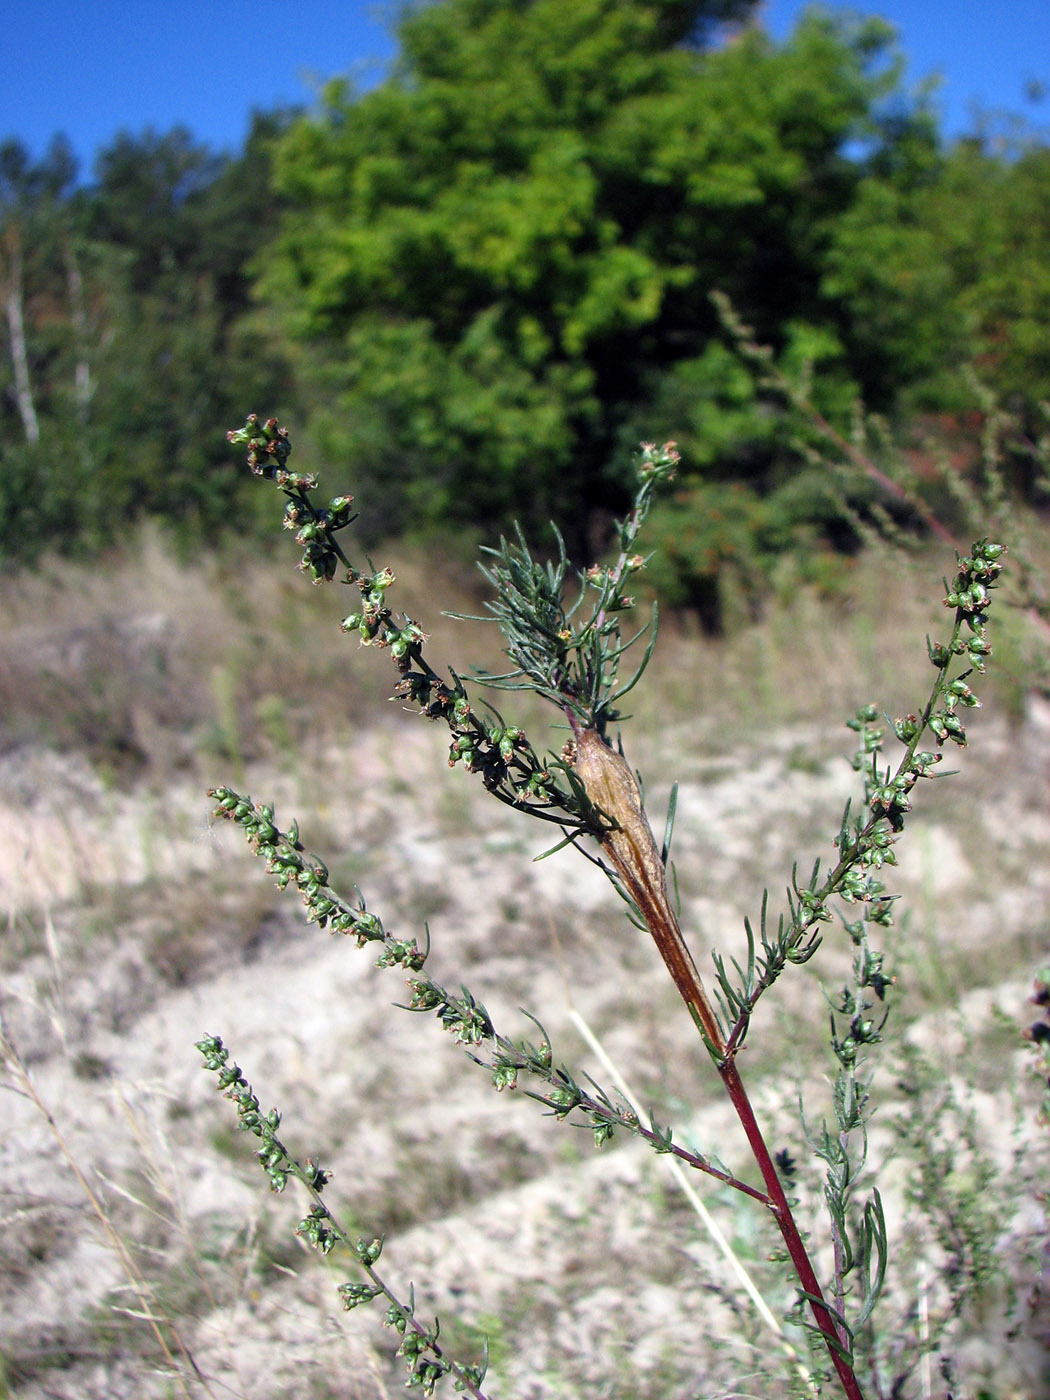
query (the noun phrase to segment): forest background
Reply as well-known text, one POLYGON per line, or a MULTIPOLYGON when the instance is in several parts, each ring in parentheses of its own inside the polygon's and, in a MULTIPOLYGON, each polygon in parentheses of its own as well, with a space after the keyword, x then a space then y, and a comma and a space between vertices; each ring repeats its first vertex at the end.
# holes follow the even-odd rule
POLYGON ((632 454, 645 437, 676 438, 685 460, 677 494, 655 520, 661 594, 717 630, 754 611, 789 559, 791 576, 833 587, 881 503, 872 477, 837 475, 813 454, 816 417, 848 438, 860 404, 878 413, 938 511, 952 513, 923 467, 940 451, 965 470, 993 395, 1020 426, 1012 485, 1030 494, 1034 475, 1024 439, 1037 437, 1050 384, 1050 151, 1040 130, 945 140, 931 101, 905 93, 892 30, 880 20, 809 13, 779 45, 755 24, 752 0, 444 1, 404 14, 391 73, 368 93, 333 80, 316 110, 258 112, 242 151, 219 157, 185 130, 120 136, 98 153, 87 184, 62 138, 38 161, 16 140, 0 148, 0 272, 8 353, 0 359, 0 552, 15 567, 57 549, 89 554, 116 544, 145 516, 165 521, 184 550, 223 536, 230 494, 249 493, 221 431, 258 407, 292 424, 303 459, 362 484, 365 537, 408 536, 469 547, 511 525, 571 521, 570 553, 583 564, 597 554, 626 495, 632 454), (774 354, 780 388, 745 354, 711 300, 720 291, 774 354))

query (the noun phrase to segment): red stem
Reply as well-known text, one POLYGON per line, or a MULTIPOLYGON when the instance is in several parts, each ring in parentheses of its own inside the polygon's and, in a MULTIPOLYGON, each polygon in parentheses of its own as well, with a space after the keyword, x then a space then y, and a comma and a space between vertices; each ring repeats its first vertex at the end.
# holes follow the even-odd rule
POLYGON ((775 1219, 802 1287, 807 1294, 815 1321, 826 1341, 830 1356, 848 1400, 864 1400, 854 1371, 840 1351, 847 1341, 840 1333, 838 1322, 823 1300, 823 1293, 792 1215, 790 1207, 737 1068, 734 1057, 717 1064, 719 1073, 746 1135, 754 1157, 760 1169, 769 1199, 769 1208, 775 1219))
POLYGON ((679 928, 677 914, 667 890, 665 865, 646 816, 638 781, 623 756, 612 750, 595 729, 582 727, 570 710, 568 716, 574 735, 573 769, 592 804, 615 823, 600 838, 601 849, 620 881, 623 891, 640 912, 671 976, 704 1039, 746 1135, 766 1188, 766 1203, 778 1225, 799 1280, 848 1400, 864 1400, 857 1379, 844 1353, 849 1339, 825 1300, 742 1081, 719 1020, 679 928))
POLYGON ((864 1400, 853 1369, 843 1353, 849 1341, 826 1302, 772 1159, 717 1016, 681 932, 666 887, 666 870, 645 814, 638 785, 626 761, 606 744, 594 729, 583 729, 570 713, 576 744, 574 768, 592 802, 617 823, 601 837, 601 848, 642 916, 679 992, 700 1028, 746 1136, 767 1190, 766 1204, 775 1220, 848 1400, 864 1400))

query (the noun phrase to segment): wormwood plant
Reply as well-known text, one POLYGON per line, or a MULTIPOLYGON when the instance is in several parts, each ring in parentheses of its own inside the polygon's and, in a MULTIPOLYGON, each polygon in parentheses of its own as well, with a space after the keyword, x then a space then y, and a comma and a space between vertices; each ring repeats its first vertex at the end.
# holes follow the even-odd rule
MULTIPOLYGON (((390 608, 391 571, 352 564, 338 538, 353 518, 351 496, 316 502, 317 478, 289 469, 290 443, 286 429, 253 416, 228 439, 247 446, 249 467, 285 495, 284 523, 303 550, 299 568, 318 585, 336 579, 356 588, 360 600, 342 621, 342 631, 390 654, 397 673, 395 696, 450 731, 449 765, 476 774, 495 799, 557 829, 549 854, 570 847, 605 872, 637 927, 652 936, 745 1132, 758 1177, 745 1181, 711 1155, 681 1145, 652 1116, 646 1124, 619 1094, 582 1080, 558 1062, 539 1020, 536 1042, 506 1037, 469 989, 448 990, 425 972, 430 939, 395 938, 356 890, 350 897, 333 889, 325 862, 305 849, 296 823, 280 827, 273 808, 222 785, 212 790, 217 815, 238 824, 280 888, 298 890, 311 922, 378 948, 378 965, 405 971, 411 1011, 433 1014, 502 1090, 519 1085, 558 1119, 583 1118, 601 1147, 619 1128, 754 1201, 772 1220, 797 1285, 798 1314, 814 1340, 811 1390, 828 1380, 851 1400, 860 1400, 873 1366, 871 1317, 886 1275, 888 1241, 880 1193, 858 1194, 871 1112, 869 1055, 883 1036, 894 984, 876 940, 893 919, 895 897, 884 884, 918 784, 934 777, 945 744, 966 745, 965 713, 980 704, 969 683, 991 655, 986 623, 1005 548, 981 538, 958 563, 944 599, 952 624, 944 641, 926 641, 935 679, 923 707, 889 724, 904 752, 892 763, 885 755, 886 728, 872 704, 850 719, 861 800, 847 803, 834 838, 836 857, 804 878, 793 870, 783 912, 773 915, 765 893, 756 927, 748 920, 737 953, 715 956, 710 986, 704 984, 683 935, 669 851, 674 827, 674 790, 661 843, 654 836, 639 783, 620 742, 621 703, 643 674, 655 644, 657 614, 627 636, 623 623, 634 607, 630 579, 647 563, 636 544, 656 490, 673 477, 678 457, 674 444, 642 446, 634 507, 617 527, 618 557, 579 575, 570 567, 558 531, 553 561, 537 560, 521 533, 487 551, 482 570, 493 594, 486 613, 502 633, 509 669, 476 675, 478 684, 500 691, 532 691, 554 707, 570 733, 559 753, 540 754, 520 727, 472 696, 460 675, 436 671, 423 653, 428 639, 421 623, 390 608), (808 1141, 822 1166, 832 1269, 822 1280, 813 1263, 815 1221, 801 1227, 748 1095, 738 1064, 760 1001, 784 973, 811 960, 836 914, 853 949, 852 978, 831 1001, 830 1045, 835 1067, 831 1122, 806 1125, 808 1141)), ((487 1362, 463 1363, 445 1353, 437 1327, 417 1318, 412 1293, 399 1297, 378 1270, 382 1240, 350 1237, 322 1200, 329 1174, 315 1161, 297 1162, 279 1136, 280 1114, 263 1112, 258 1098, 218 1036, 207 1036, 197 1045, 244 1128, 259 1139, 258 1157, 275 1191, 297 1178, 312 1199, 298 1232, 325 1254, 339 1246, 355 1258, 363 1276, 340 1287, 347 1309, 379 1299, 400 1338, 410 1384, 429 1394, 447 1376, 457 1389, 482 1398, 487 1362)))

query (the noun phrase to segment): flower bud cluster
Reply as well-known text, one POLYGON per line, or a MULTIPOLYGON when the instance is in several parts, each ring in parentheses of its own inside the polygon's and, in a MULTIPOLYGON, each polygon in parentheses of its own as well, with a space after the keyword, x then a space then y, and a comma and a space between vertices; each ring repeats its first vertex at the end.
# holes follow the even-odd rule
POLYGON ((595 1086, 595 1093, 585 1090, 564 1065, 555 1065, 550 1042, 545 1033, 537 1046, 527 1040, 515 1042, 497 1035, 488 1060, 474 1059, 490 1071, 493 1085, 498 1091, 517 1089, 519 1074, 528 1074, 543 1081, 546 1087, 542 1092, 526 1091, 527 1096, 542 1104, 557 1118, 565 1119, 577 1109, 583 1114, 599 1148, 612 1138, 618 1126, 646 1137, 657 1150, 661 1150, 655 1132, 641 1131, 637 1115, 627 1104, 614 1102, 606 1093, 595 1086))
POLYGON ((660 446, 648 442, 642 444, 639 465, 639 475, 642 480, 669 481, 673 479, 681 458, 675 442, 669 441, 660 446))
POLYGON ((287 833, 276 827, 274 810, 270 805, 253 803, 250 797, 240 795, 227 787, 219 787, 208 792, 217 803, 214 815, 232 820, 244 830, 253 852, 265 860, 268 873, 275 875, 278 889, 293 887, 299 892, 307 911, 307 921, 354 938, 360 948, 368 942, 381 942, 384 946, 378 962, 382 966, 398 965, 410 970, 420 970, 426 957, 413 940, 397 940, 387 934, 380 919, 366 909, 362 900, 355 907, 329 887, 329 870, 318 857, 307 853, 299 839, 296 822, 287 833))
POLYGON ((985 635, 990 594, 1002 569, 1003 546, 983 540, 976 541, 969 557, 958 558, 958 570, 943 602, 956 613, 952 639, 946 644, 928 642, 929 657, 940 673, 922 718, 912 713, 893 722, 894 734, 907 750, 895 773, 878 767, 885 732, 875 724, 879 714, 874 706, 864 707, 848 724, 860 737, 852 765, 864 775, 865 798, 870 812, 869 820, 850 823, 846 812, 837 842, 841 856, 839 868, 817 896, 833 890, 847 903, 863 903, 864 918, 845 925, 856 947, 853 986, 845 988, 832 1008, 832 1049, 850 1083, 864 1047, 880 1041, 886 1014, 869 1015, 875 1005, 883 1003, 893 979, 884 972, 882 955, 868 947, 867 928, 892 923, 893 900, 873 871, 897 863, 892 849, 911 809, 911 791, 921 778, 932 778, 942 754, 919 750, 917 746, 928 728, 940 746, 949 741, 965 746, 967 737, 960 713, 980 705, 967 681, 974 671, 984 671, 991 648, 985 635), (951 679, 948 672, 956 658, 964 658, 969 668, 951 679))
POLYGON ((259 414, 248 414, 244 428, 228 430, 226 437, 231 444, 248 446, 247 462, 254 475, 276 481, 282 487, 286 485, 292 474, 288 473, 286 465, 291 452, 291 446, 287 430, 279 425, 277 419, 272 417, 261 423, 259 414))
MULTIPOLYGON (((898 834, 903 828, 905 814, 911 810, 910 792, 920 778, 933 778, 932 767, 941 760, 942 754, 917 752, 910 764, 885 781, 870 785, 868 794, 871 807, 876 814, 885 813, 884 820, 880 820, 867 831, 868 847, 864 855, 871 855, 880 848, 884 853, 877 863, 896 863, 886 851, 895 838, 887 836, 888 830, 898 834)), ((894 726, 899 735, 898 722, 894 726)), ((876 863, 874 858, 867 863, 876 863)))
MULTIPOLYGON (((414 704, 425 718, 444 721, 452 732, 447 763, 451 769, 461 763, 467 772, 480 774, 485 787, 510 805, 529 808, 554 806, 572 815, 576 807, 572 794, 559 786, 550 770, 535 751, 522 728, 506 724, 497 714, 491 722, 475 713, 460 678, 454 675, 452 686, 437 675, 423 659, 421 649, 425 635, 406 619, 407 626, 398 633, 387 632, 380 645, 389 645, 400 675, 393 695, 414 704)), ((355 621, 353 615, 342 624, 355 621)))
POLYGON ((309 1161, 302 1168, 290 1158, 277 1135, 281 1115, 274 1109, 263 1116, 259 1101, 238 1065, 231 1063, 228 1051, 219 1037, 206 1036, 195 1045, 204 1058, 205 1068, 217 1074, 219 1091, 234 1103, 238 1117, 238 1126, 259 1138, 262 1144, 256 1154, 275 1192, 282 1192, 290 1175, 302 1180, 314 1191, 321 1192, 330 1177, 318 1164, 309 1161))
MULTIPOLYGON (((288 472, 287 464, 291 449, 287 431, 272 418, 261 424, 258 415, 250 415, 244 428, 227 433, 229 441, 249 446, 248 463, 254 474, 276 481, 288 497, 283 524, 304 548, 299 568, 317 583, 332 580, 341 564, 345 566, 344 583, 356 583, 361 593, 361 606, 342 619, 342 631, 357 634, 361 644, 388 650, 399 674, 394 697, 409 701, 427 718, 445 720, 452 732, 449 767, 462 763, 466 771, 480 774, 486 787, 506 803, 532 810, 552 808, 546 819, 562 820, 554 814, 559 808, 571 825, 589 826, 573 790, 558 784, 547 765, 537 755, 521 729, 501 721, 487 722, 473 712, 462 682, 454 673, 451 684, 436 673, 423 658, 423 646, 429 637, 419 624, 405 615, 398 620, 385 598, 396 577, 389 568, 365 574, 353 569, 333 535, 356 518, 350 512, 353 496, 334 497, 325 508, 314 508, 307 493, 318 485, 315 477, 288 472)), ((321 920, 331 915, 335 928, 339 916, 325 907, 327 894, 317 896, 312 911, 321 920)), ((653 449, 657 463, 668 461, 665 449, 653 449)), ((619 598, 618 605, 626 608, 634 600, 619 598)), ((298 874, 290 865, 288 879, 298 874)), ((280 877, 280 859, 273 867, 280 877)))
POLYGON ((273 417, 261 423, 257 413, 247 418, 244 428, 226 432, 228 442, 248 446, 247 463, 253 474, 275 482, 288 497, 282 527, 295 532, 296 541, 304 547, 299 567, 316 584, 330 581, 346 558, 335 539, 335 533, 357 517, 351 514, 352 497, 344 495, 333 498, 325 508, 314 508, 307 493, 317 488, 318 482, 315 475, 290 471, 286 466, 292 449, 288 433, 273 417))
POLYGON ((344 580, 347 584, 356 583, 362 595, 362 609, 349 614, 341 623, 341 631, 356 632, 362 645, 377 644, 381 647, 390 647, 396 661, 405 656, 411 644, 424 642, 428 638, 419 626, 406 617, 404 629, 395 626, 394 615, 385 602, 386 592, 395 581, 395 576, 388 567, 369 575, 360 574, 351 569, 344 580))
POLYGON ((879 1041, 886 1014, 871 1015, 874 1005, 883 1003, 893 979, 884 972, 883 956, 869 947, 866 934, 869 926, 891 924, 894 899, 873 872, 896 863, 893 848, 911 807, 910 793, 920 778, 932 778, 942 755, 917 749, 927 727, 940 745, 950 741, 965 747, 967 737, 960 713, 980 705, 967 681, 974 671, 983 672, 991 650, 986 633, 989 599, 1003 566, 1004 547, 983 539, 974 543, 970 557, 959 557, 957 572, 943 602, 957 612, 952 637, 947 644, 928 643, 929 657, 940 673, 923 716, 908 715, 893 722, 893 731, 907 751, 896 772, 878 768, 884 735, 875 706, 864 707, 847 723, 859 736, 853 767, 864 775, 865 797, 871 817, 850 823, 848 807, 836 842, 841 856, 839 867, 821 889, 812 889, 809 902, 799 897, 808 923, 827 916, 826 897, 833 892, 848 904, 864 904, 863 918, 845 925, 856 947, 853 986, 845 988, 832 1008, 832 1047, 847 1078, 853 1075, 864 1047, 879 1041), (949 670, 956 658, 964 658, 969 668, 949 680, 949 670))
POLYGON ((343 1283, 338 1290, 347 1311, 382 1296, 390 1302, 383 1321, 399 1332, 403 1339, 397 1353, 405 1357, 409 1370, 408 1386, 421 1388, 426 1395, 432 1394, 436 1382, 450 1373, 457 1379, 457 1390, 467 1389, 480 1396, 487 1365, 460 1365, 446 1359, 438 1345, 439 1323, 424 1328, 415 1320, 413 1302, 403 1303, 394 1296, 374 1270, 383 1248, 382 1238, 359 1238, 353 1243, 319 1198, 331 1175, 312 1160, 301 1164, 291 1157, 276 1133, 281 1119, 276 1109, 263 1116, 258 1098, 219 1037, 208 1035, 197 1043, 206 1069, 218 1075, 217 1089, 235 1104, 240 1128, 258 1137, 262 1144, 256 1154, 275 1192, 283 1191, 289 1178, 300 1180, 315 1197, 314 1204, 298 1224, 295 1233, 326 1256, 340 1243, 350 1249, 371 1280, 367 1283, 343 1283))
POLYGON ((286 506, 282 523, 283 528, 293 531, 296 542, 304 547, 298 568, 316 584, 329 581, 333 578, 341 562, 345 564, 345 557, 334 539, 334 532, 343 528, 357 517, 349 511, 354 497, 344 495, 331 499, 326 507, 316 508, 307 500, 304 487, 302 492, 289 500, 286 506))
MULTIPOLYGON (((991 595, 1003 567, 1004 546, 982 539, 973 544, 970 556, 959 558, 957 572, 950 587, 946 586, 944 605, 956 611, 956 624, 952 639, 948 644, 928 643, 928 653, 932 663, 945 673, 953 657, 964 658, 970 668, 944 686, 937 710, 930 715, 928 723, 939 744, 951 741, 965 748, 967 741, 965 728, 960 711, 980 707, 980 702, 966 681, 974 671, 984 673, 992 649, 987 637, 987 616, 991 595)), ((914 724, 914 716, 907 721, 898 721, 898 737, 908 732, 910 720, 914 724)))
POLYGON ((382 1288, 369 1284, 363 1284, 347 1282, 339 1286, 338 1291, 343 1301, 344 1310, 349 1311, 378 1297, 382 1292, 382 1288))
POLYGON ((847 905, 863 907, 860 920, 844 923, 858 949, 854 962, 854 983, 832 1007, 832 1047, 844 1071, 852 1073, 860 1046, 878 1041, 885 1018, 868 1017, 871 1004, 864 994, 870 989, 881 1003, 892 980, 882 970, 882 955, 868 948, 867 927, 891 925, 896 896, 888 893, 877 872, 896 863, 893 848, 907 802, 904 795, 935 759, 933 755, 916 755, 896 777, 880 776, 878 766, 885 730, 877 724, 878 708, 869 704, 846 723, 859 736, 852 766, 864 776, 864 791, 872 815, 851 818, 851 804, 847 804, 834 844, 839 848, 839 863, 821 880, 819 861, 807 885, 802 886, 793 874, 787 920, 782 917, 775 937, 769 935, 763 903, 761 936, 762 952, 757 962, 759 976, 749 976, 739 988, 729 978, 723 963, 718 958, 720 994, 735 1019, 729 1042, 734 1047, 742 1043, 756 1001, 779 976, 787 964, 802 964, 815 954, 821 940, 818 926, 831 920, 835 897, 847 905), (848 1028, 840 1029, 842 1017, 848 1017, 848 1028))
POLYGON ((865 919, 845 923, 845 928, 857 949, 853 963, 854 979, 852 985, 844 986, 837 1000, 832 1002, 831 1047, 842 1068, 850 1073, 857 1069, 862 1050, 880 1042, 889 1011, 885 1004, 887 993, 897 982, 884 971, 884 954, 871 948, 868 943, 866 923, 873 922, 869 913, 865 919), (871 1014, 877 1004, 880 1010, 878 1015, 871 1014), (874 1002, 867 993, 874 993, 874 1002))
POLYGON ((408 984, 412 994, 409 1009, 420 1013, 434 1012, 444 1029, 449 1032, 459 1044, 476 1045, 495 1036, 494 1028, 486 1008, 464 987, 461 998, 454 997, 444 988, 425 977, 410 978, 408 984))
MULTIPOLYGON (((352 614, 342 622, 343 631, 358 630, 364 644, 374 640, 381 646, 389 646, 400 677, 393 694, 415 705, 426 719, 443 720, 452 732, 447 765, 452 769, 461 762, 467 772, 480 774, 486 788, 515 806, 571 803, 571 794, 559 790, 552 774, 533 749, 522 728, 507 724, 497 715, 493 722, 475 714, 460 678, 453 674, 453 684, 448 684, 424 660, 421 649, 428 636, 406 616, 402 628, 394 626, 390 610, 373 603, 358 614, 352 614)), ((370 588, 367 596, 374 597, 377 590, 370 588)))
POLYGON ((548 766, 538 757, 522 728, 504 723, 498 715, 490 722, 475 713, 458 676, 451 686, 434 673, 421 657, 421 637, 412 639, 402 654, 394 654, 401 676, 393 694, 414 704, 425 718, 445 721, 452 732, 447 764, 451 769, 461 762, 467 772, 479 774, 486 788, 514 806, 546 806, 554 804, 572 814, 574 807, 571 794, 559 788, 548 766))
POLYGON ((396 1353, 405 1358, 409 1371, 406 1388, 419 1388, 426 1397, 432 1395, 436 1384, 452 1369, 442 1358, 438 1345, 439 1327, 436 1319, 434 1326, 429 1328, 422 1327, 414 1318, 414 1314, 400 1305, 391 1305, 384 1317, 384 1325, 390 1326, 401 1335, 402 1339, 396 1353))
POLYGON ((299 1222, 295 1233, 326 1256, 340 1241, 340 1234, 330 1225, 331 1215, 323 1205, 315 1204, 304 1218, 299 1222))

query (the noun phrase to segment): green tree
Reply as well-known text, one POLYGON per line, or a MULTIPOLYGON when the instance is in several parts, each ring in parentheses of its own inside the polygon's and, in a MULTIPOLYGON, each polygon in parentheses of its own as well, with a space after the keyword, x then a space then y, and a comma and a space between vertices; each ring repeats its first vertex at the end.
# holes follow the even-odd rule
POLYGON ((289 117, 276 113, 256 117, 244 150, 237 158, 217 157, 180 128, 165 135, 120 136, 97 158, 95 183, 78 189, 75 165, 61 140, 37 166, 16 142, 0 149, 0 266, 8 353, 0 370, 0 548, 7 557, 32 558, 46 548, 108 544, 135 518, 152 513, 209 532, 223 527, 232 464, 215 426, 263 389, 277 399, 288 378, 287 368, 269 349, 261 353, 249 316, 249 259, 275 230, 278 208, 270 191, 270 148, 289 117))
POLYGON ((408 13, 398 28, 402 58, 389 81, 361 97, 339 82, 326 88, 323 112, 295 123, 276 148, 276 186, 289 206, 278 238, 260 259, 262 289, 299 340, 312 409, 309 428, 325 454, 347 456, 387 486, 375 528, 391 528, 408 516, 506 523, 510 516, 573 520, 577 553, 593 548, 593 528, 619 500, 626 436, 646 420, 656 384, 679 371, 690 384, 711 368, 704 355, 717 329, 708 292, 720 286, 767 332, 834 320, 819 288, 831 229, 851 201, 862 170, 845 149, 853 139, 884 141, 873 112, 896 79, 885 64, 891 32, 877 21, 843 26, 811 16, 780 49, 744 22, 710 46, 718 22, 746 20, 751 4, 660 3, 656 0, 443 0, 408 13))
POLYGON ((992 150, 977 137, 931 153, 906 172, 874 168, 861 183, 854 205, 834 229, 824 286, 845 307, 855 359, 865 365, 868 393, 880 388, 884 402, 903 392, 912 405, 939 408, 972 407, 973 394, 961 371, 971 367, 1015 409, 1034 416, 1035 405, 1050 394, 1050 379, 1045 350, 1050 313, 1050 148, 1031 138, 1012 149, 992 150))
POLYGON ((202 197, 221 172, 224 161, 195 139, 186 127, 177 126, 165 134, 147 128, 140 136, 123 131, 95 159, 95 181, 89 202, 91 235, 100 242, 122 247, 130 253, 131 285, 136 292, 154 290, 159 279, 193 264, 198 230, 196 215, 202 197))
POLYGON ((54 334, 32 335, 34 321, 50 326, 55 322, 55 300, 62 295, 69 264, 71 229, 65 203, 78 171, 68 143, 56 137, 42 161, 34 163, 23 144, 13 139, 0 144, 0 283, 7 354, 6 375, 1 379, 9 405, 16 410, 25 440, 34 445, 40 438, 38 401, 49 389, 48 369, 55 352, 54 334))
POLYGON ((249 305, 248 263, 276 226, 277 208, 269 191, 270 149, 287 116, 256 115, 244 150, 235 158, 215 156, 180 127, 165 135, 121 136, 96 160, 96 184, 86 193, 87 223, 99 254, 103 311, 108 328, 93 419, 96 466, 91 529, 105 537, 112 525, 146 514, 188 519, 210 531, 224 523, 222 500, 231 479, 230 455, 211 429, 217 415, 265 386, 278 398, 288 373, 273 354, 261 352, 244 315, 249 305))

